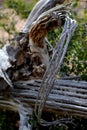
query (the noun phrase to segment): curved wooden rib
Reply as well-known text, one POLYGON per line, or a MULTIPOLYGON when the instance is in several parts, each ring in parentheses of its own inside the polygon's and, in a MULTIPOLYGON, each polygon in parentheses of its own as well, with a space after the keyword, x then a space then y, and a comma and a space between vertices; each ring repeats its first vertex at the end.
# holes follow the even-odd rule
POLYGON ((51 30, 59 27, 62 26, 63 23, 66 16, 66 8, 65 10, 64 6, 60 6, 62 7, 56 7, 47 11, 41 15, 40 16, 36 21, 32 23, 29 34, 29 43, 30 49, 33 54, 36 53, 40 59, 41 63, 45 65, 46 69, 48 67, 49 63, 49 57, 46 44, 45 41, 45 37, 47 33, 51 30))
POLYGON ((21 30, 22 33, 26 33, 29 32, 31 24, 44 12, 54 7, 58 4, 62 4, 65 0, 39 0, 36 5, 35 5, 28 18, 26 22, 21 30))

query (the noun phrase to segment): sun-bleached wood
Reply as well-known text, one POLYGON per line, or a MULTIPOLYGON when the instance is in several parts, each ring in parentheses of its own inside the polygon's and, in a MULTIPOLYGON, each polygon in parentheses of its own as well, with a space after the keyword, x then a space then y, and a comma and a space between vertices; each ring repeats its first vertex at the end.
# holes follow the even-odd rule
MULTIPOLYGON (((51 92, 48 97, 44 108, 44 111, 50 112, 54 112, 58 114, 59 112, 59 114, 63 113, 69 115, 78 116, 87 118, 87 82, 83 81, 65 80, 60 79, 56 79, 53 85, 53 90, 52 88, 51 92)), ((23 107, 22 106, 22 105, 26 106, 25 109, 26 110, 30 111, 29 109, 34 107, 36 101, 37 95, 38 97, 38 92, 40 88, 41 82, 41 80, 33 80, 29 81, 22 81, 14 82, 14 89, 11 91, 6 92, 0 91, 0 107, 7 107, 8 109, 15 110, 15 111, 23 107), (2 92, 5 96, 6 94, 6 97, 1 96, 2 92), (19 102, 20 100, 20 103, 16 101, 16 98, 19 102)))
POLYGON ((36 5, 30 14, 26 22, 18 35, 11 40, 10 42, 11 43, 6 45, 1 49, 0 54, 2 57, 2 59, 0 59, 0 108, 4 108, 16 111, 18 111, 20 116, 20 125, 19 130, 31 130, 31 125, 28 124, 28 114, 32 115, 32 112, 34 109, 38 95, 39 94, 40 94, 40 98, 38 98, 38 104, 41 109, 38 114, 41 115, 42 110, 49 112, 54 112, 64 114, 64 113, 70 115, 83 117, 87 118, 87 82, 70 80, 58 79, 56 78, 57 72, 59 72, 61 64, 63 63, 63 60, 68 47, 69 42, 76 26, 76 21, 72 20, 68 17, 67 16, 68 12, 64 6, 59 7, 55 5, 63 3, 64 0, 40 0, 36 5), (46 54, 43 52, 48 51, 45 43, 45 37, 49 30, 54 29, 55 29, 55 21, 57 27, 60 27, 66 19, 67 17, 68 19, 67 25, 66 22, 58 45, 55 47, 52 58, 51 62, 49 64, 49 57, 48 52, 46 54), (38 60, 35 60, 35 51, 42 55, 46 60, 46 56, 48 60, 42 61, 42 57, 40 58, 41 62, 42 63, 38 63, 37 64, 38 60), (47 68, 47 70, 42 80, 41 81, 41 77, 37 75, 39 74, 42 76, 44 73, 43 73, 47 68), (41 39, 41 47, 39 43, 39 42, 41 39), (49 25, 49 24, 52 24, 51 29, 49 25), (41 29, 42 33, 39 33, 41 29), (39 35, 43 33, 43 36, 39 35), (64 44, 64 41, 66 41, 66 44, 64 44), (44 70, 44 66, 45 64, 45 68, 44 70), (31 55, 34 54, 34 56, 31 55), (35 79, 40 79, 38 80, 35 79), (46 92, 45 94, 43 93, 46 92), (42 75, 41 74, 42 71, 42 75))

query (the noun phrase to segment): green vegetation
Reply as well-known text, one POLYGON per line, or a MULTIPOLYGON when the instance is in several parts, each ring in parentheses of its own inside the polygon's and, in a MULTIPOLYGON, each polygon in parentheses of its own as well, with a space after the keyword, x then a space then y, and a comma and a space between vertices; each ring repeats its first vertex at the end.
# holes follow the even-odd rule
POLYGON ((0 109, 0 130, 18 130, 18 126, 19 116, 18 114, 12 111, 1 111, 0 109))
POLYGON ((62 67, 63 74, 65 71, 65 75, 69 76, 70 75, 74 76, 77 75, 83 75, 81 76, 85 78, 85 80, 87 80, 87 76, 86 76, 87 72, 87 13, 84 13, 84 18, 78 18, 78 16, 75 18, 77 21, 78 26, 77 27, 73 37, 72 36, 72 40, 70 42, 68 49, 67 54, 64 61, 63 68, 62 67), (83 76, 84 74, 86 77, 83 76))
MULTIPOLYGON (((84 9, 80 12, 83 14, 80 18, 79 15, 75 13, 77 12, 74 12, 73 10, 72 14, 72 18, 77 20, 77 25, 78 25, 75 31, 74 35, 71 40, 69 44, 68 50, 64 60, 64 62, 61 68, 60 76, 74 76, 78 75, 82 77, 79 79, 86 80, 87 82, 87 10, 85 9, 84 9)), ((54 47, 55 45, 58 41, 61 33, 61 29, 57 29, 59 30, 54 30, 48 33, 48 38, 50 42, 54 47)), ((77 7, 79 1, 78 0, 74 3, 74 5, 75 3, 74 8, 77 7)))
POLYGON ((25 0, 7 0, 5 4, 7 5, 5 6, 9 6, 8 7, 13 9, 16 10, 17 14, 21 15, 23 19, 24 18, 28 18, 27 17, 29 14, 31 10, 35 4, 38 0, 27 1, 27 0, 26 1, 25 3, 25 0))

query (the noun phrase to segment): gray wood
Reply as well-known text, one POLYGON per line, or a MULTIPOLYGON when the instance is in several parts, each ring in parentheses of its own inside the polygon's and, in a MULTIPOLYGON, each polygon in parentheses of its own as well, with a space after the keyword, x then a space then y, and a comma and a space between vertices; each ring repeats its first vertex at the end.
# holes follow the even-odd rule
MULTIPOLYGON (((68 80, 69 81, 65 80, 56 79, 56 81, 54 83, 53 88, 50 94, 49 95, 45 105, 44 110, 49 112, 50 109, 50 112, 62 113, 66 113, 70 115, 79 116, 87 118, 87 82, 82 81, 78 81, 68 80), (82 86, 83 83, 83 88, 82 86), (79 84, 79 88, 78 86, 79 84), (67 84, 64 84, 65 83, 67 84), (79 91, 76 91, 77 90, 79 91)), ((6 106, 10 109, 17 109, 19 108, 17 107, 21 105, 17 105, 19 103, 15 101, 17 100, 21 101, 19 102, 25 105, 27 103, 26 108, 34 108, 37 96, 38 96, 38 90, 40 89, 41 81, 35 80, 37 81, 32 80, 30 81, 18 81, 14 83, 14 89, 10 92, 4 92, 4 95, 6 95, 6 97, 10 94, 9 98, 5 98, 5 96, 2 96, 1 95, 3 91, 1 92, 0 90, 0 107, 6 107, 6 106), (16 104, 16 107, 13 106, 15 106, 16 104)))
MULTIPOLYGON (((64 58, 67 51, 68 45, 77 25, 76 26, 76 21, 71 19, 67 16, 68 12, 65 6, 58 7, 57 4, 60 4, 64 2, 64 0, 40 0, 33 9, 25 24, 18 35, 11 40, 9 44, 5 45, 0 51, 0 104, 0 108, 5 108, 11 110, 18 111, 20 116, 20 125, 19 130, 31 130, 31 125, 28 124, 28 114, 32 115, 32 111, 38 109, 37 117, 40 118, 42 111, 43 110, 47 112, 55 112, 59 114, 67 114, 87 118, 87 82, 71 80, 68 79, 74 79, 69 77, 64 79, 63 78, 59 79, 56 78, 56 76, 59 71, 64 58), (66 19, 62 33, 60 39, 58 43, 54 49, 52 59, 50 63, 46 66, 46 61, 49 60, 48 50, 47 50, 45 42, 45 37, 48 31, 52 29, 55 27, 55 20, 57 23, 57 27, 60 27, 64 19, 66 19), (33 61, 36 57, 32 58, 32 56, 35 52, 35 55, 37 51, 38 52, 40 57, 43 54, 44 59, 48 59, 44 62, 38 63, 41 62, 37 60, 33 61), (45 75, 43 72, 41 76, 38 76, 36 72, 35 69, 38 70, 42 69, 41 72, 46 71, 45 75), (43 46, 39 46, 39 43, 42 38, 42 40, 43 46), (49 28, 48 23, 52 23, 52 28, 50 29, 49 28), (43 31, 44 35, 42 36, 40 32, 38 31, 43 31), (33 39, 34 33, 35 35, 35 39, 37 35, 37 40, 33 39), (33 48, 32 51, 29 49, 33 48), (49 30, 44 30, 47 29, 49 30), (46 52, 48 53, 43 53, 46 52), (42 78, 43 75, 43 80, 42 78)), ((42 60, 41 57, 40 60, 42 60)))

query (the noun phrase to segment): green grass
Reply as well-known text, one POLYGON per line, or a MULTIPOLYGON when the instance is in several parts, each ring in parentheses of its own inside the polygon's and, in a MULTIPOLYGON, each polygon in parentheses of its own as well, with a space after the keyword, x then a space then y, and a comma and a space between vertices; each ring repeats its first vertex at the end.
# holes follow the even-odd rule
POLYGON ((5 3, 6 6, 13 9, 17 12, 18 15, 21 15, 22 18, 27 18, 30 12, 35 4, 38 0, 33 0, 26 2, 24 1, 26 0, 7 0, 5 3))

